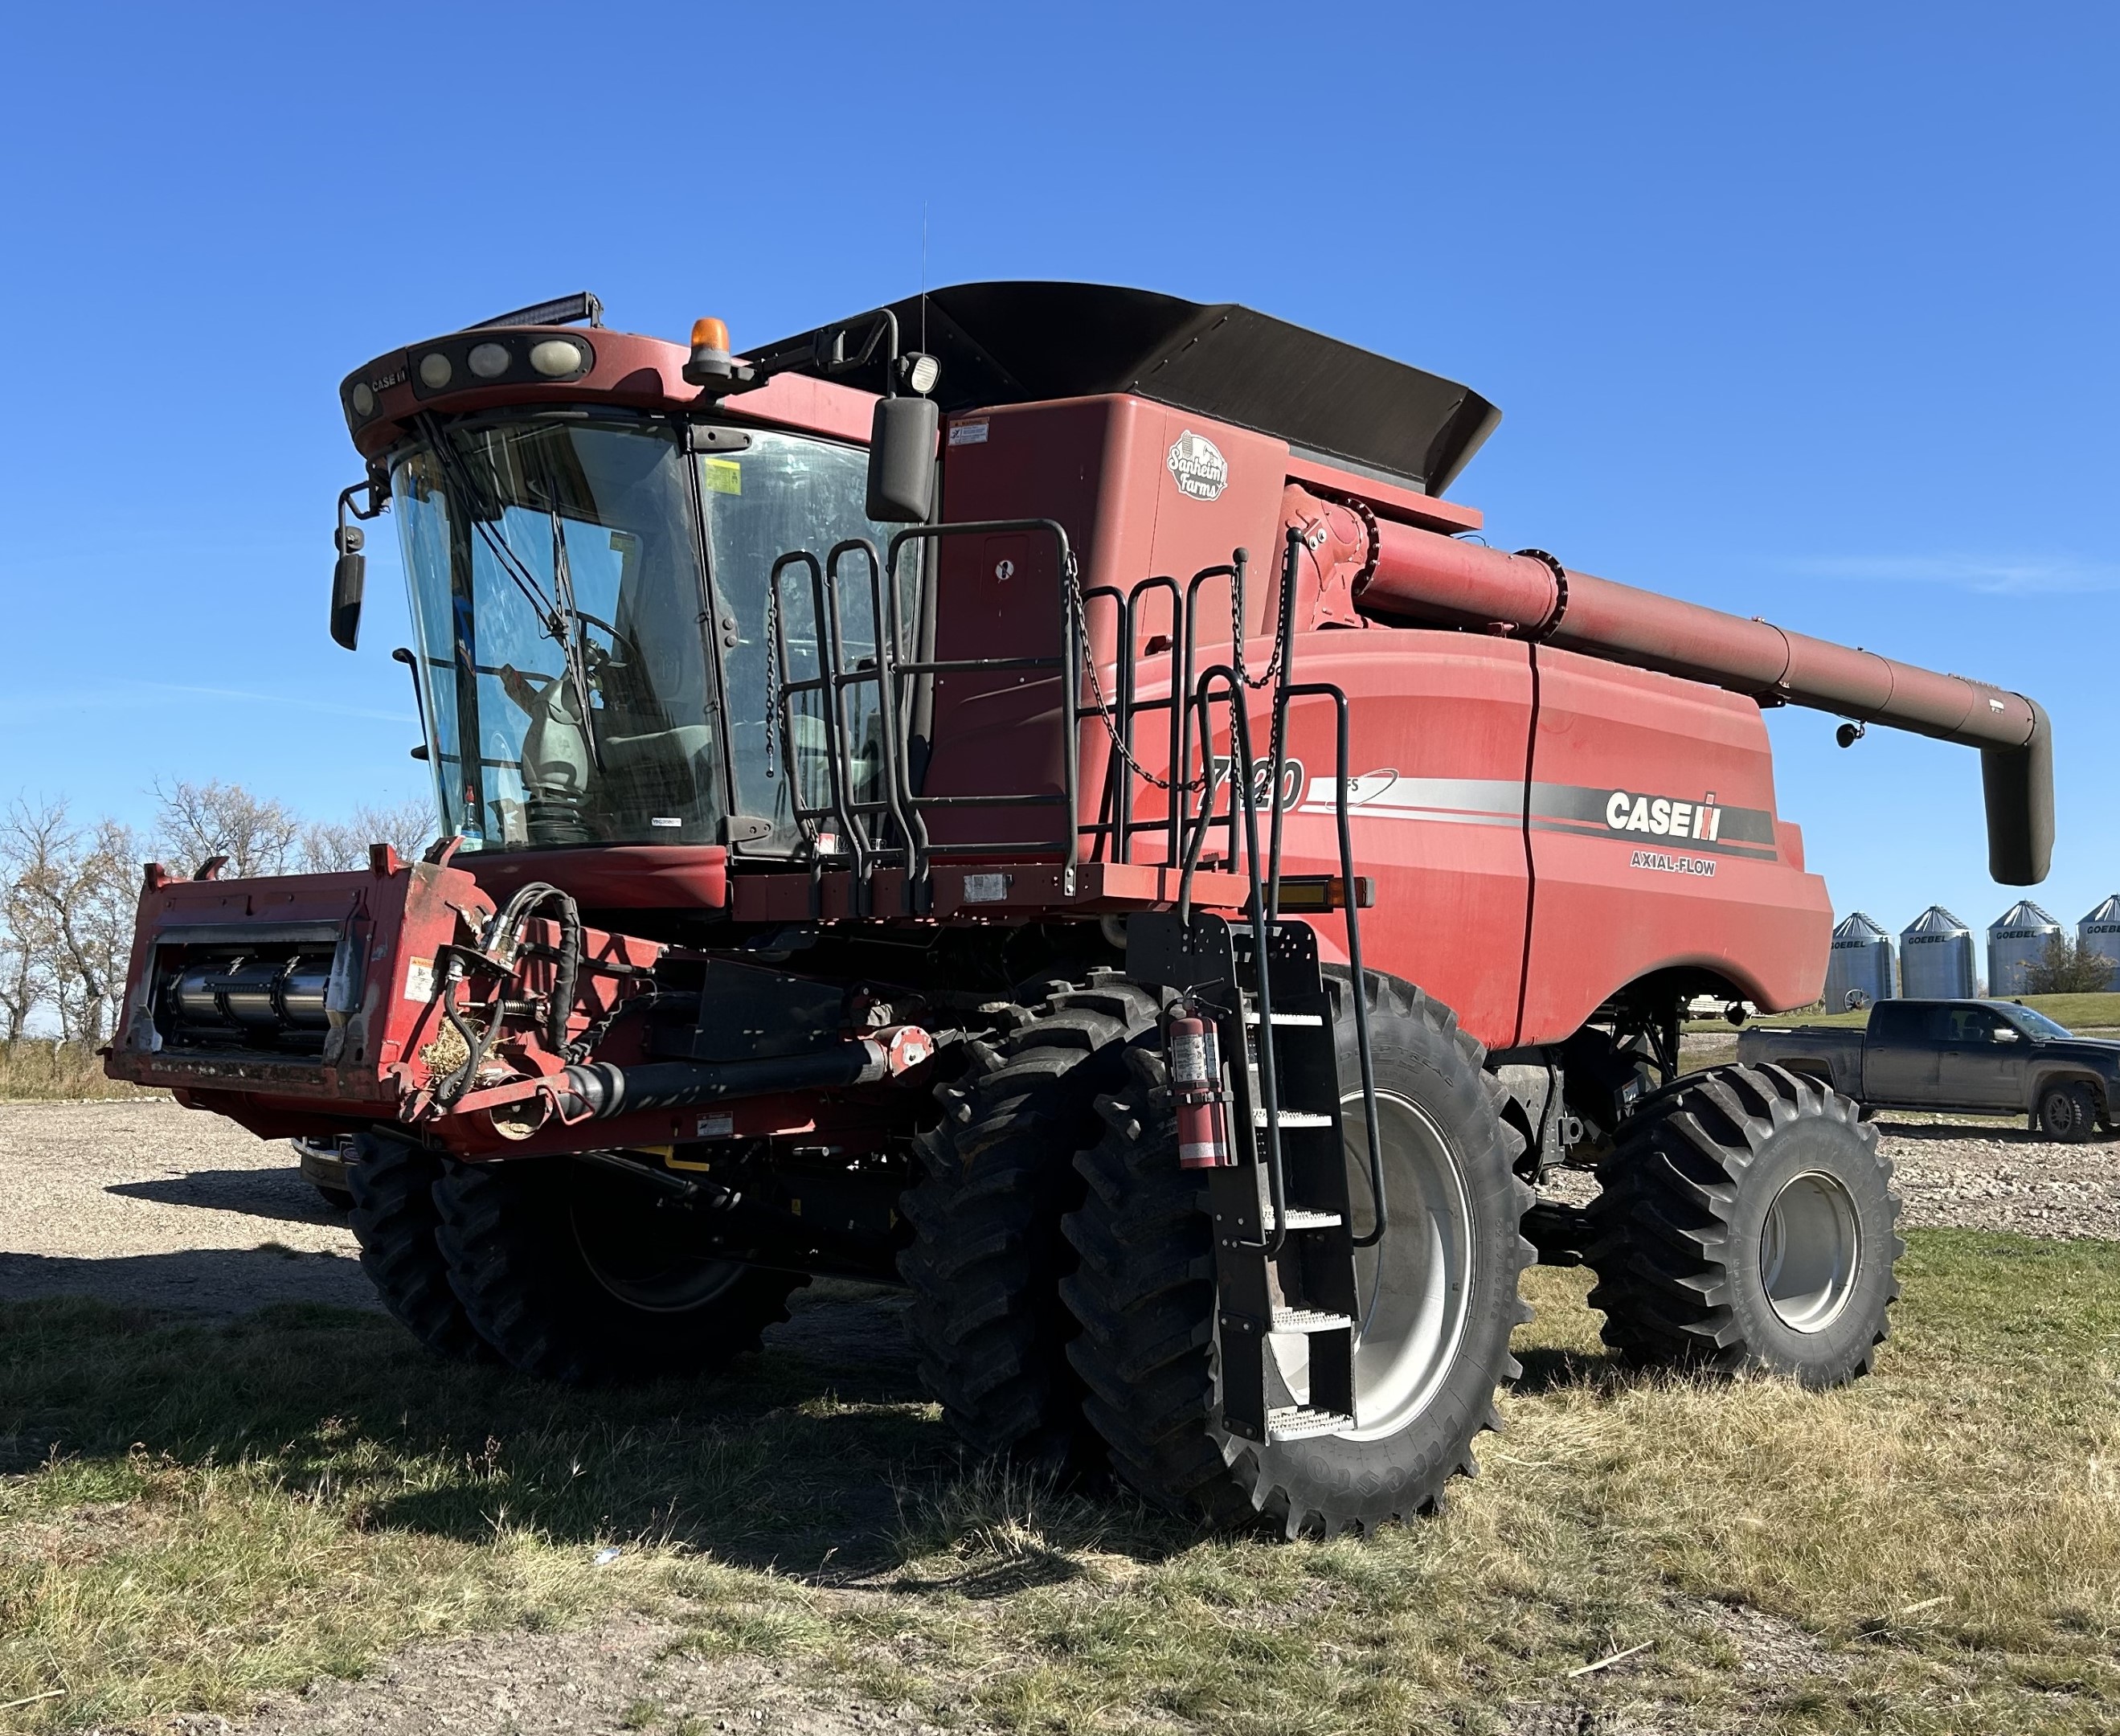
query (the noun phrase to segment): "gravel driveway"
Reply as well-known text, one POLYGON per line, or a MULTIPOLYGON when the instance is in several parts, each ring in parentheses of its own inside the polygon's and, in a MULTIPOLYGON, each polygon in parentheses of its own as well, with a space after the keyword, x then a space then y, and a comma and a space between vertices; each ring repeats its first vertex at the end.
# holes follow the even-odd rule
POLYGON ((351 1231, 300 1174, 287 1143, 261 1140, 219 1115, 184 1110, 169 1099, 142 1098, 110 1102, 0 1104, 0 1301, 58 1294, 90 1294, 128 1304, 235 1313, 276 1301, 309 1301, 364 1307, 375 1305, 351 1231))
MULTIPOLYGON (((350 1231, 300 1175, 286 1142, 259 1140, 217 1115, 186 1110, 165 1100, 0 1105, 0 1300, 86 1293, 129 1304, 238 1313, 272 1302, 305 1301, 360 1307, 375 1305, 350 1231)), ((1879 1121, 1911 1227, 1966 1226, 2043 1236, 2120 1239, 2120 1139, 2062 1147, 2032 1138, 2021 1123, 1888 1115, 1879 1121)))

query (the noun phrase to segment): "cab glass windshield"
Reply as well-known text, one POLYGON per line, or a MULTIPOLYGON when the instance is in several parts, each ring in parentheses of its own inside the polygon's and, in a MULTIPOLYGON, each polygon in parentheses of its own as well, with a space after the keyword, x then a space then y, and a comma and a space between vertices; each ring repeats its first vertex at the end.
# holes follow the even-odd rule
POLYGON ((608 842, 704 843, 722 835, 720 721, 703 646, 701 580, 685 455, 667 426, 555 418, 456 426, 398 463, 393 479, 444 823, 473 849, 608 842))
MULTIPOLYGON (((784 572, 777 611, 769 601, 773 565, 790 550, 828 552, 849 538, 884 545, 889 531, 865 518, 866 458, 861 449, 790 433, 742 430, 704 455, 689 452, 681 426, 648 418, 538 413, 452 423, 397 459, 393 481, 418 643, 418 658, 444 824, 474 849, 604 843, 700 844, 737 838, 751 853, 787 852, 799 842, 788 767, 800 777, 803 806, 826 803, 824 719, 816 692, 793 694, 782 716, 774 615, 795 682, 817 673, 817 621, 807 568, 784 572)), ((848 669, 873 660, 875 635, 868 565, 858 552, 841 565, 840 630, 848 669)), ((879 724, 875 687, 856 682, 844 695, 857 800, 873 794, 879 724)))

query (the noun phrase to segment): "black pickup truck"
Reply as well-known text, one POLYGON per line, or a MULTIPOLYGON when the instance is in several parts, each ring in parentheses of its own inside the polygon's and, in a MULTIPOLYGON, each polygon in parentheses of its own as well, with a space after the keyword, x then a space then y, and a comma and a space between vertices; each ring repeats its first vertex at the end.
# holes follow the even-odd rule
POLYGON ((2012 1002, 1891 1000, 1879 1001, 1871 1009, 1867 1030, 1818 1026, 1745 1030, 1737 1040, 1740 1063, 1773 1063, 1818 1078, 1867 1107, 2028 1113, 2032 1130, 2057 1140, 2087 1140, 2101 1127, 2113 1133, 2120 1105, 2120 1042, 2081 1038, 2036 1011, 2012 1002))

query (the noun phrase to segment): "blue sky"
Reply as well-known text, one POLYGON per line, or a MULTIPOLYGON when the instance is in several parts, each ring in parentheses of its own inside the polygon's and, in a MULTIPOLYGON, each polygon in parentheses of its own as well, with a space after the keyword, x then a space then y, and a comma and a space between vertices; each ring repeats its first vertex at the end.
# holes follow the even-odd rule
MULTIPOLYGON (((593 287, 616 325, 681 336, 697 313, 721 313, 742 344, 902 294, 928 280, 1074 276, 1245 303, 1469 382, 1504 407, 1506 421, 1454 491, 1487 511, 1495 542, 1553 548, 1573 565, 2023 689, 2045 702, 2057 726, 2062 840, 2042 901, 2070 922, 2120 882, 2113 731, 2120 574, 2114 296, 2120 14, 2094 7, 1491 6, 505 7, 17 7, 0 128, 10 164, 0 452, 0 581, 14 627, 0 700, 0 795, 67 795, 82 809, 144 817, 157 775, 232 778, 322 814, 419 789, 393 543, 379 537, 362 649, 346 656, 323 633, 333 496, 358 474, 334 397, 342 375, 383 350, 542 296, 593 287)), ((2010 899, 1985 877, 1975 755, 1881 730, 1843 753, 1827 718, 1775 715, 1780 796, 1836 898, 1899 928, 1934 899, 1980 926, 2010 899)))

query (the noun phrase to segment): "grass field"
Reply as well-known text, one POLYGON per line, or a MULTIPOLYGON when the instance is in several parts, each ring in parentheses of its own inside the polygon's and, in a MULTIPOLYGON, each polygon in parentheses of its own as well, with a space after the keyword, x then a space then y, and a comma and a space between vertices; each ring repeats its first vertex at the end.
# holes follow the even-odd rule
POLYGON ((418 1636, 581 1622, 626 1609, 674 1617, 691 1648, 797 1659, 817 1682, 1023 1731, 1107 1731, 1177 1724, 1265 1736, 1519 1728, 1526 1706, 1569 1720, 1603 1708, 1627 1727, 1905 1732, 2114 1729, 2120 1713, 2120 1246, 1934 1231, 1913 1237, 1896 1333, 1870 1380, 1834 1394, 1625 1375, 1599 1350, 1579 1272, 1532 1272, 1540 1319, 1519 1334, 1527 1378, 1447 1515, 1370 1540, 1290 1546, 1202 1536, 1120 1500, 1066 1493, 957 1464, 941 1426, 886 1357, 783 1353, 707 1390, 564 1394, 491 1371, 438 1366, 379 1318, 296 1308, 218 1326, 174 1324, 79 1301, 0 1309, 0 1701, 63 1689, 0 1717, 36 1731, 244 1709, 262 1692, 363 1666, 418 1636), (1588 1677, 1568 1673, 1631 1646, 1646 1649, 1588 1677))
POLYGON ((105 1076, 100 1059, 91 1050, 79 1045, 30 1038, 0 1043, 0 1101, 44 1101, 163 1095, 124 1082, 114 1082, 105 1076))

